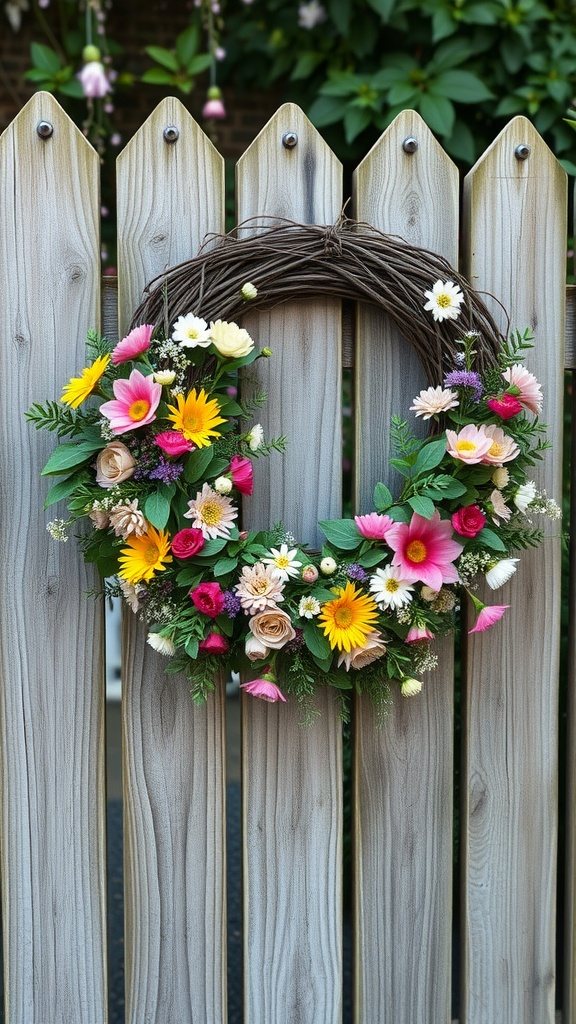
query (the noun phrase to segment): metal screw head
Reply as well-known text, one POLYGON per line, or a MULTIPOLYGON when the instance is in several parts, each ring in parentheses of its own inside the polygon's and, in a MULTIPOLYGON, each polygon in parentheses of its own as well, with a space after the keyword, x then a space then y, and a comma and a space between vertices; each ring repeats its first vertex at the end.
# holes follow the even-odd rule
POLYGON ((404 141, 402 145, 403 150, 408 154, 414 154, 418 148, 418 142, 416 138, 412 137, 407 137, 404 141))
POLYGON ((294 131, 286 131, 282 136, 282 143, 285 148, 290 149, 294 148, 298 142, 298 134, 294 131))
POLYGON ((170 144, 176 142, 179 137, 179 129, 173 125, 169 125, 164 128, 163 135, 165 141, 170 144))
POLYGON ((52 124, 44 120, 39 122, 37 126, 37 134, 43 139, 47 139, 52 136, 54 130, 52 124))
POLYGON ((515 150, 515 158, 522 161, 527 159, 531 152, 530 146, 524 143, 520 143, 515 150))

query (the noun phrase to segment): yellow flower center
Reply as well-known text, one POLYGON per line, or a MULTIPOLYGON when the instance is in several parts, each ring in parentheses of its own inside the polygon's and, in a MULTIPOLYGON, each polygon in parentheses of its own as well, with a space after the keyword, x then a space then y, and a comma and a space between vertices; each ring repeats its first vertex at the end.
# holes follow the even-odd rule
POLYGON ((504 446, 498 442, 494 441, 489 449, 489 453, 491 457, 497 458, 501 457, 504 453, 504 446))
POLYGON ((277 568, 281 569, 285 569, 289 567, 290 563, 288 557, 284 555, 280 555, 275 558, 274 562, 277 568))
POLYGON ((394 593, 399 589, 399 585, 398 581, 390 577, 386 582, 385 586, 385 590, 389 593, 394 593))
POLYGON ((157 561, 159 557, 159 551, 158 547, 154 542, 150 542, 146 547, 143 553, 143 557, 146 564, 150 566, 154 565, 157 561))
POLYGON ((200 416, 193 413, 189 413, 182 418, 183 429, 192 433, 202 429, 204 424, 200 416))
POLYGON ((254 594, 264 594, 268 592, 270 586, 270 582, 268 579, 252 580, 251 583, 251 589, 254 594))
POLYGON ((347 628, 352 623, 352 613, 349 607, 344 606, 338 609, 337 610, 334 615, 334 621, 337 626, 341 628, 347 628))
POLYGON ((207 501, 202 507, 201 512, 202 518, 207 526, 214 526, 218 525, 221 519, 222 511, 220 506, 217 502, 207 501))
POLYGON ((193 341, 199 337, 199 332, 198 328, 194 327, 189 327, 186 332, 186 336, 193 341))
POLYGON ((459 452, 471 452, 476 450, 477 446, 474 442, 467 440, 460 440, 456 442, 455 448, 459 452))
POLYGON ((450 295, 446 293, 442 293, 437 296, 437 305, 443 308, 446 308, 450 306, 452 302, 450 295))
POLYGON ((406 555, 409 560, 414 563, 420 563, 425 560, 427 552, 425 544, 419 540, 413 540, 408 545, 406 549, 406 555))
POLYGON ((142 420, 147 414, 150 408, 150 404, 146 399, 141 399, 133 402, 130 406, 128 412, 130 419, 137 422, 142 420))

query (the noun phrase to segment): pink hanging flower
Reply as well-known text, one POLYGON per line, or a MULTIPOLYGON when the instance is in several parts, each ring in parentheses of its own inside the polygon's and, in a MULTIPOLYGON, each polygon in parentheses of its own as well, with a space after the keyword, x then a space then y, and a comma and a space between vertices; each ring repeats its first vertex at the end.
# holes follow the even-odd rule
POLYGON ((100 61, 96 60, 87 62, 78 74, 77 77, 81 84, 84 95, 88 98, 102 98, 112 90, 106 74, 104 66, 100 61))
POLYGON ((486 606, 472 595, 469 593, 476 611, 478 614, 474 627, 468 631, 469 634, 482 632, 501 619, 506 609, 510 607, 509 605, 498 605, 486 606))
POLYGON ((257 697, 271 703, 279 701, 286 702, 286 699, 276 682, 276 677, 273 672, 268 671, 261 677, 246 683, 241 684, 241 688, 245 689, 246 692, 252 696, 257 697))
POLYGON ((515 364, 503 371, 503 376, 513 388, 518 390, 516 396, 521 405, 528 409, 535 414, 539 414, 541 411, 543 398, 540 385, 534 375, 528 371, 525 367, 520 364, 515 364))
POLYGON ((356 526, 360 534, 367 539, 386 541, 386 535, 388 530, 395 525, 393 520, 386 515, 373 512, 369 514, 354 517, 356 526))
POLYGON ((437 509, 429 520, 413 512, 410 524, 396 523, 387 532, 386 542, 395 552, 391 565, 399 566, 404 580, 409 583, 420 581, 436 591, 440 590, 443 583, 458 582, 458 573, 452 561, 459 556, 463 549, 462 545, 452 539, 452 523, 448 520, 441 520, 437 509))
POLYGON ((169 430, 155 435, 154 443, 164 451, 168 456, 177 457, 187 452, 193 451, 195 447, 193 443, 186 439, 183 434, 176 430, 169 430))
POLYGON ((199 651, 202 651, 208 654, 221 655, 225 654, 229 648, 229 644, 225 636, 215 632, 210 632, 199 644, 199 651))
POLYGON ((122 379, 114 381, 113 388, 115 399, 105 403, 100 408, 100 413, 109 419, 113 433, 118 434, 149 424, 155 419, 155 412, 159 404, 162 392, 162 386, 154 382, 152 376, 144 376, 139 370, 133 369, 128 380, 122 379))
POLYGON ((223 611, 225 603, 224 594, 221 589, 220 584, 216 582, 206 582, 200 584, 189 592, 189 596, 197 609, 211 618, 215 618, 223 611))
POLYGON ((253 491, 253 469, 251 461, 247 458, 236 455, 232 457, 228 471, 231 475, 233 484, 241 494, 251 496, 253 491))
POLYGON ((135 328, 123 339, 118 343, 111 353, 111 357, 113 364, 117 365, 134 358, 146 351, 150 347, 151 337, 154 330, 154 325, 143 324, 135 328))
POLYGON ((434 635, 426 626, 412 626, 409 631, 406 638, 406 643, 416 643, 425 640, 434 640, 434 635))
POLYGON ((496 398, 492 398, 487 401, 487 406, 497 415, 503 420, 507 420, 512 418, 522 412, 523 407, 517 398, 507 392, 505 392, 496 398))

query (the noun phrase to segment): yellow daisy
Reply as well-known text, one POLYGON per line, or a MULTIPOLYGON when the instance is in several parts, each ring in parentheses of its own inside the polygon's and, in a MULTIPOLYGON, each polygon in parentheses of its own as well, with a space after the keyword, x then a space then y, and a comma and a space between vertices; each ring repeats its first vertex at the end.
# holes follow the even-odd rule
POLYGON ((355 588, 349 581, 344 588, 338 588, 339 592, 335 600, 324 603, 318 620, 332 648, 349 652, 354 648, 363 648, 375 622, 378 618, 378 608, 373 599, 355 588))
POLYGON ((141 581, 149 581, 156 572, 163 571, 166 567, 164 563, 172 561, 172 557, 170 553, 170 535, 165 531, 158 531, 152 525, 148 524, 147 533, 137 537, 129 537, 127 541, 127 547, 121 549, 121 553, 119 558, 120 568, 118 574, 124 580, 133 585, 141 581))
POLYGON ((83 401, 91 395, 108 365, 110 360, 110 354, 97 357, 91 366, 84 369, 79 377, 71 379, 64 389, 60 401, 76 409, 83 401))
POLYGON ((171 414, 167 417, 174 425, 174 429, 178 430, 187 439, 200 448, 211 444, 210 438, 221 434, 213 428, 225 422, 225 418, 219 416, 219 405, 217 399, 210 399, 203 388, 197 395, 196 388, 185 397, 179 393, 176 397, 177 407, 167 406, 171 414))

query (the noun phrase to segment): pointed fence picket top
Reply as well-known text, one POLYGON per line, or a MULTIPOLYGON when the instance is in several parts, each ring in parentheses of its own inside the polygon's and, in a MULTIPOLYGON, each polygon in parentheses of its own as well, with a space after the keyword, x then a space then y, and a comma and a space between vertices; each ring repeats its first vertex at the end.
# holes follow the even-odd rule
MULTIPOLYGON (((355 719, 355 832, 356 876, 360 882, 356 896, 356 945, 355 968, 357 1015, 362 1024, 439 1024, 450 1019, 451 969, 453 662, 450 641, 434 645, 440 656, 439 668, 425 675, 423 691, 415 700, 402 699, 394 686, 394 705, 380 730, 368 697, 357 701, 355 719)), ((458 234, 458 172, 419 115, 412 110, 399 114, 354 173, 355 217, 389 234, 398 235, 410 243, 435 250, 456 265, 458 234)), ((402 479, 390 475, 390 418, 395 412, 405 418, 415 396, 426 383, 417 355, 385 316, 361 304, 357 314, 356 359, 356 430, 357 502, 360 512, 371 511, 373 486, 380 480, 398 492, 402 479)))
POLYGON ((0 473, 2 567, 0 635, 2 686, 0 690, 3 919, 6 1011, 11 1024, 104 1022, 106 1015, 103 692, 103 629, 101 604, 86 599, 85 592, 98 584, 90 567, 85 567, 77 543, 56 545, 46 531, 47 521, 63 514, 61 505, 41 511, 51 479, 40 479, 40 472, 57 441, 26 424, 23 413, 32 403, 59 398, 64 384, 85 365, 86 329, 99 326, 99 161, 96 153, 49 93, 35 94, 0 139, 0 334, 2 454, 0 473))
MULTIPOLYGON (((126 999, 128 1024, 205 1021, 222 1024, 226 1018, 225 971, 225 783, 223 686, 203 707, 194 707, 187 678, 164 674, 165 660, 146 646, 146 631, 128 612, 124 622, 123 682, 126 934, 126 999)), ((196 254, 206 233, 224 230, 224 187, 223 160, 179 101, 171 99, 162 101, 118 158, 118 255, 120 332, 124 334, 146 282, 166 268, 196 254)))
MULTIPOLYGON (((560 526, 555 521, 546 528, 547 537, 539 551, 524 553, 516 576, 496 593, 478 593, 487 604, 510 604, 504 619, 491 632, 471 636, 466 661, 466 709, 463 732, 465 745, 462 785, 465 799, 461 824, 463 851, 463 896, 462 1015, 469 1024, 498 1020, 499 1024, 552 1023, 554 1018, 556 855, 557 829, 557 698, 560 586, 547 588, 544 602, 543 581, 560 580, 560 526)), ((512 328, 535 330, 535 348, 520 358, 542 383, 545 400, 544 417, 555 452, 534 470, 536 483, 559 501, 561 482, 561 454, 566 214, 566 175, 529 121, 518 116, 502 132, 465 179, 466 272, 473 286, 494 295, 510 313, 512 328)), ((507 326, 501 308, 488 297, 504 330, 507 326)))
MULTIPOLYGON (((301 726, 302 710, 291 702, 280 707, 249 698, 243 699, 243 763, 245 1024, 281 1024, 290 1019, 302 1024, 339 1024, 342 1005, 342 926, 341 913, 342 779, 340 723, 332 696, 324 692, 317 701, 322 716, 308 728, 301 726)), ((318 544, 317 520, 341 515, 341 318, 339 301, 321 299, 287 303, 269 312, 251 316, 244 321, 260 346, 270 345, 274 357, 253 364, 271 400, 260 413, 267 435, 286 434, 290 442, 286 455, 259 461, 253 497, 245 503, 244 515, 250 526, 265 527, 281 519, 298 539, 318 544)), ((339 215, 342 201, 340 164, 298 107, 287 103, 277 112, 237 164, 238 221, 257 215, 280 216, 307 223, 332 224, 339 215), (283 144, 289 131, 298 137, 292 149, 283 144)))

